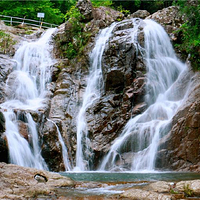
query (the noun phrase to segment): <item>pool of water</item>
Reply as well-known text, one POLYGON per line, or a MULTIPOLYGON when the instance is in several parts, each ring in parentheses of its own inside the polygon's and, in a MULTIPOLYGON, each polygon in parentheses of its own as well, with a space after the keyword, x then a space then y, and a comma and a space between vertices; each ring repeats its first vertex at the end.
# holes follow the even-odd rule
POLYGON ((182 172, 183 173, 177 172, 150 172, 152 173, 142 172, 138 173, 132 172, 112 172, 114 173, 106 172, 61 172, 60 174, 64 176, 67 176, 71 178, 76 181, 87 181, 106 182, 128 182, 153 181, 161 181, 159 180, 166 181, 174 181, 189 180, 200 179, 200 173, 196 173, 182 172))
POLYGON ((183 180, 189 180, 200 179, 200 173, 194 173, 162 172, 156 172, 150 173, 144 172, 140 173, 130 172, 112 172, 114 173, 106 172, 61 172, 60 174, 71 178, 77 182, 76 188, 62 188, 58 189, 58 193, 63 196, 68 200, 101 200, 120 199, 119 195, 126 190, 133 187, 137 188, 141 188, 151 182, 156 181, 168 181, 175 182, 183 180))

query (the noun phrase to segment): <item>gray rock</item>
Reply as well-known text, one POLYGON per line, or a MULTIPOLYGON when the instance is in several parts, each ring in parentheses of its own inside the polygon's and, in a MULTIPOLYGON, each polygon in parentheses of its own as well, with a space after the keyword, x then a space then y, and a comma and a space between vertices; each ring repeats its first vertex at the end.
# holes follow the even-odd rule
POLYGON ((139 10, 135 12, 128 16, 128 18, 139 18, 144 19, 150 15, 150 13, 146 10, 139 10))
POLYGON ((147 191, 139 189, 130 189, 124 192, 125 193, 120 194, 120 197, 125 198, 127 198, 133 200, 139 200, 137 199, 142 200, 172 200, 172 196, 167 194, 160 194, 156 192, 151 191, 147 191))
POLYGON ((1 189, 0 194, 0 199, 26 199, 35 198, 39 195, 42 195, 47 197, 51 197, 51 195, 56 193, 58 187, 74 187, 75 183, 74 181, 67 177, 64 177, 56 173, 49 172, 30 168, 26 168, 10 164, 0 163, 0 185, 1 189), (43 181, 39 181, 38 182, 37 177, 43 177, 43 181))
POLYGON ((83 15, 84 19, 81 19, 86 22, 87 22, 93 19, 93 8, 92 3, 88 0, 79 0, 76 5, 76 6, 79 10, 82 15, 83 15))
POLYGON ((192 195, 193 196, 200 196, 200 180, 193 180, 191 181, 181 181, 177 183, 176 182, 176 187, 175 187, 179 192, 183 192, 187 195, 189 194, 186 194, 190 192, 192 195))

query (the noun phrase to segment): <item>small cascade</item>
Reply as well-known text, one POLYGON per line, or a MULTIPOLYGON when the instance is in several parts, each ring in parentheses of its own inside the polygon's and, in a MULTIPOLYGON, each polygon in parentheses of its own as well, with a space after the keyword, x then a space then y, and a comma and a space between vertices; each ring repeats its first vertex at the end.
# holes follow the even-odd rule
POLYGON ((65 168, 66 171, 71 171, 72 169, 68 156, 68 152, 64 142, 62 136, 58 127, 56 123, 53 121, 49 119, 47 120, 51 122, 55 125, 58 135, 58 138, 62 148, 62 155, 65 168))
POLYGON ((146 102, 149 106, 145 112, 129 120, 126 125, 120 136, 115 140, 108 153, 103 160, 98 170, 119 170, 142 171, 150 171, 155 169, 155 160, 158 147, 159 141, 165 134, 169 132, 169 127, 171 120, 179 107, 180 106, 186 91, 181 91, 182 93, 180 96, 180 91, 176 91, 176 88, 172 86, 178 81, 181 74, 185 71, 187 67, 177 59, 169 38, 167 34, 161 26, 152 20, 143 20, 142 23, 145 23, 144 28, 144 33, 145 43, 143 51, 142 49, 143 58, 146 64, 147 70, 146 97, 145 95, 146 102))
POLYGON ((95 46, 93 50, 90 55, 90 59, 91 67, 89 76, 87 82, 87 86, 84 93, 82 106, 78 114, 77 121, 77 143, 76 162, 76 166, 74 170, 80 171, 89 170, 90 170, 91 165, 93 157, 93 155, 92 151, 90 147, 90 140, 88 136, 87 125, 85 116, 87 111, 88 107, 92 105, 94 101, 100 98, 101 92, 102 87, 103 89, 102 72, 101 63, 102 57, 107 40, 108 40, 115 25, 115 23, 109 27, 102 30, 98 36, 96 40, 95 46))
POLYGON ((31 140, 32 150, 28 141, 23 137, 19 134, 18 121, 16 114, 11 110, 10 111, 4 112, 4 114, 6 121, 6 132, 5 132, 7 139, 9 148, 10 160, 11 163, 17 164, 21 166, 37 168, 38 169, 45 169, 47 170, 48 168, 46 164, 41 156, 38 143, 38 138, 34 122, 31 117, 30 114, 27 114, 27 120, 31 123, 28 123, 29 132, 31 140))
POLYGON ((50 67, 53 63, 53 61, 50 54, 51 46, 49 42, 53 33, 56 29, 49 29, 40 39, 34 42, 24 42, 17 51, 14 57, 17 63, 17 67, 8 77, 5 90, 6 94, 6 101, 0 105, 3 111, 4 109, 4 114, 6 121, 6 130, 5 134, 7 138, 9 149, 10 162, 19 165, 28 167, 32 167, 40 169, 48 169, 47 165, 41 155, 38 136, 36 125, 33 119, 28 110, 37 111, 38 108, 42 108, 45 104, 45 100, 46 84, 50 79, 51 75, 51 71, 50 67), (22 122, 27 125, 27 138, 20 133, 19 122, 20 120, 17 113, 25 113, 22 122))

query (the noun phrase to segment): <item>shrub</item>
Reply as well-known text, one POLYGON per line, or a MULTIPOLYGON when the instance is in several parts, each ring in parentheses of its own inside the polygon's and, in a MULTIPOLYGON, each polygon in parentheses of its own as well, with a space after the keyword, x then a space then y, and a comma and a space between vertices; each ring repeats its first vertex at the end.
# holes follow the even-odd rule
POLYGON ((190 59, 194 70, 200 70, 200 34, 199 30, 200 18, 200 5, 197 0, 196 1, 192 1, 188 0, 189 1, 178 0, 177 4, 180 8, 181 13, 184 17, 186 22, 180 27, 179 32, 180 37, 181 36, 181 43, 176 45, 181 51, 187 55, 188 54, 190 55, 190 59))
POLYGON ((0 30, 0 52, 4 53, 4 54, 8 53, 8 52, 15 43, 11 37, 10 34, 7 33, 2 30, 0 30))

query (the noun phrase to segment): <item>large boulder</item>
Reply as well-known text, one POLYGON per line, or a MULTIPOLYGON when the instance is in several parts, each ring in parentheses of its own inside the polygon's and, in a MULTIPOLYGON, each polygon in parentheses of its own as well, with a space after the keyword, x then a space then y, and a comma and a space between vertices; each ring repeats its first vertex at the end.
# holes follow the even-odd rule
POLYGON ((154 20, 163 26, 168 34, 171 36, 171 39, 175 39, 174 33, 173 32, 179 28, 184 22, 183 16, 180 14, 179 9, 177 6, 172 6, 165 8, 154 13, 146 18, 147 19, 152 19, 154 20))
POLYGON ((147 10, 137 10, 137 11, 128 16, 128 18, 139 18, 143 19, 147 18, 150 14, 147 10))
POLYGON ((200 197, 200 180, 193 180, 189 181, 181 181, 177 183, 176 184, 175 188, 177 191, 185 193, 185 195, 192 196, 196 196, 200 197))
POLYGON ((74 187, 75 183, 74 181, 67 177, 64 177, 56 173, 49 172, 30 168, 26 168, 10 164, 0 163, 0 185, 1 189, 0 194, 0 199, 29 199, 36 198, 40 195, 44 196, 47 198, 52 198, 56 193, 57 188, 62 187, 74 187))
POLYGON ((92 3, 88 0, 79 0, 76 5, 76 6, 80 12, 83 16, 83 19, 82 20, 87 22, 88 21, 92 20, 93 18, 93 8, 92 3))

